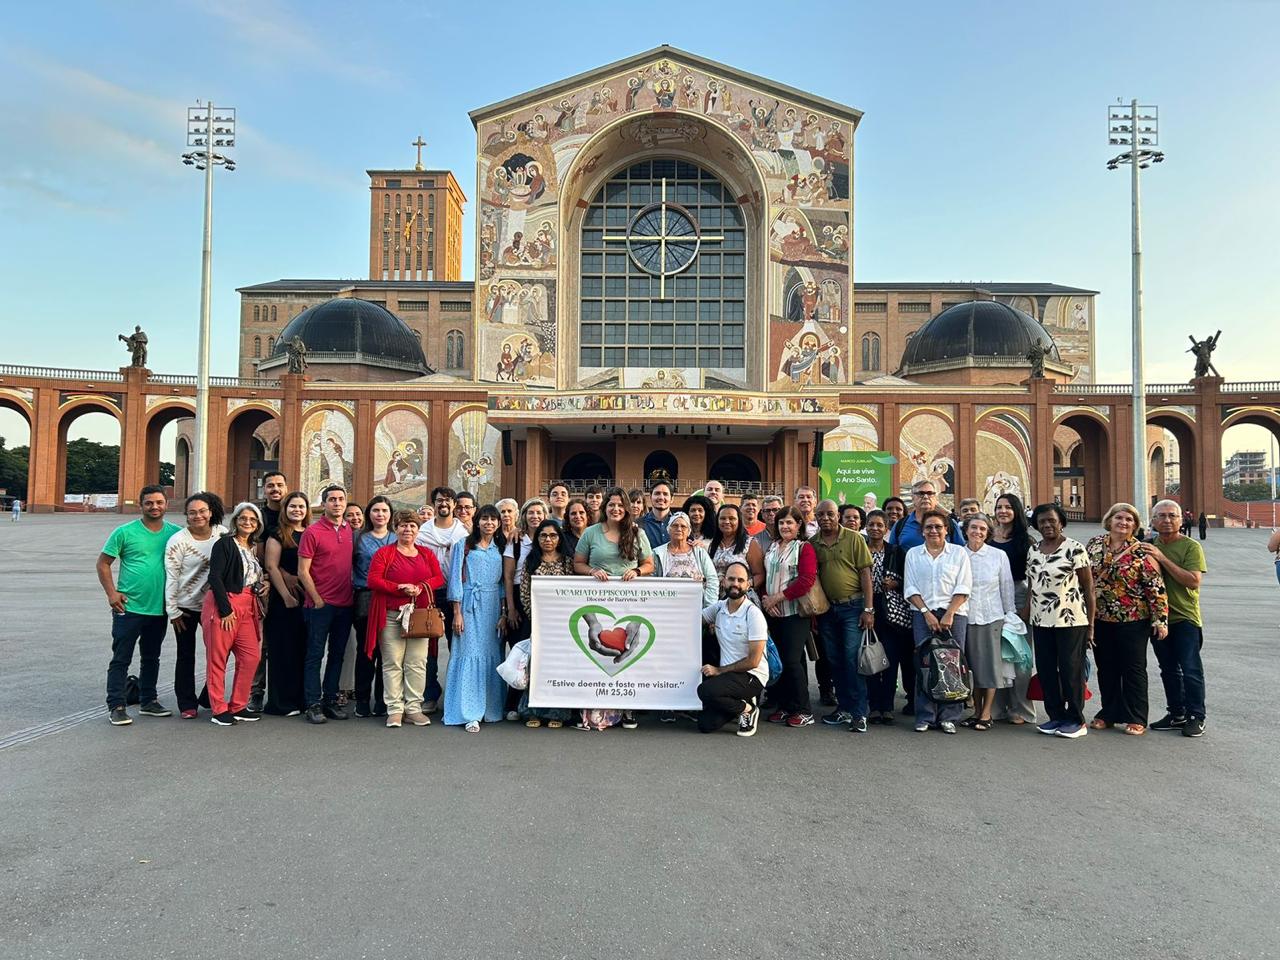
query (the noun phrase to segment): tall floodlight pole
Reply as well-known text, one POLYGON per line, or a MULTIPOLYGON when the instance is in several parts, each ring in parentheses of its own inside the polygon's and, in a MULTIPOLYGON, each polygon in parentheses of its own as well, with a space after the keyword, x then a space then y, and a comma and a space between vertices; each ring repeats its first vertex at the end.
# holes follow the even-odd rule
POLYGON ((235 146, 235 108, 215 108, 211 101, 204 105, 188 109, 187 132, 187 146, 204 148, 183 154, 183 163, 204 172, 205 178, 200 317, 198 343, 194 465, 191 475, 194 491, 207 489, 209 356, 210 341, 213 168, 220 164, 229 171, 235 169, 235 162, 227 154, 215 152, 215 147, 226 150, 235 146))
POLYGON ((1126 162, 1131 168, 1132 248, 1132 355, 1133 435, 1133 503, 1138 509, 1145 525, 1149 512, 1146 443, 1146 410, 1143 353, 1141 211, 1139 172, 1154 163, 1164 162, 1164 154, 1158 150, 1158 107, 1151 105, 1140 105, 1135 98, 1127 107, 1122 104, 1108 106, 1108 124, 1109 144, 1128 146, 1128 150, 1107 162, 1107 169, 1114 170, 1126 162))

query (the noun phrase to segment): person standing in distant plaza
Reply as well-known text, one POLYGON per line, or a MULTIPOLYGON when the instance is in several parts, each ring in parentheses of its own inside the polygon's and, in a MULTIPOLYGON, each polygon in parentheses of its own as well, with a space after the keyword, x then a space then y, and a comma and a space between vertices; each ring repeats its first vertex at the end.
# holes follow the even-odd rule
POLYGON ((702 615, 704 623, 714 624, 719 651, 718 664, 705 663, 701 668, 703 679, 696 690, 703 706, 698 719, 699 732, 713 733, 730 720, 737 720, 737 736, 752 737, 758 728, 760 696, 768 679, 768 665, 764 655, 768 633, 766 619, 757 606, 745 598, 754 575, 742 561, 732 561, 726 570, 723 579, 726 597, 704 608, 702 615))
POLYGON ((210 557, 215 543, 227 530, 221 525, 225 512, 221 500, 214 493, 202 492, 189 496, 184 506, 188 526, 169 539, 165 550, 166 584, 165 588, 166 614, 173 627, 177 651, 174 679, 175 696, 182 719, 195 719, 198 715, 198 701, 194 683, 195 669, 196 627, 200 625, 204 598, 207 591, 210 557))
POLYGON ((667 526, 671 515, 672 492, 670 483, 665 480, 657 480, 650 487, 650 510, 640 518, 639 523, 654 550, 659 546, 669 541, 667 526))
POLYGON ((1202 542, 1207 539, 1208 520, 1207 515, 1202 511, 1201 511, 1198 518, 1199 538, 1202 542))
MULTIPOLYGON (((258 505, 264 525, 258 540, 259 561, 265 563, 265 543, 278 529, 281 509, 288 491, 287 477, 280 470, 272 470, 263 475, 263 499, 258 505)), ((257 668, 254 675, 247 709, 251 712, 261 712, 264 704, 267 677, 268 649, 264 639, 257 668)))
POLYGON ((1152 524, 1158 536, 1153 543, 1137 545, 1135 551, 1156 561, 1161 568, 1168 597, 1168 632, 1165 638, 1153 640, 1153 646, 1159 665, 1167 703, 1167 716, 1151 724, 1152 731, 1180 729, 1185 737, 1202 737, 1205 726, 1205 685, 1202 659, 1203 629, 1199 598, 1203 575, 1207 570, 1203 550, 1198 543, 1180 532, 1179 505, 1172 500, 1161 500, 1152 508, 1152 524))
MULTIPOLYGON (((415 542, 429 550, 436 559, 446 585, 434 590, 433 601, 444 613, 449 609, 447 591, 451 567, 451 553, 453 545, 466 539, 470 531, 454 514, 457 498, 456 492, 448 486, 438 486, 431 491, 434 518, 420 525, 415 542)), ((439 639, 431 639, 428 645, 423 708, 427 715, 437 711, 443 691, 439 681, 439 639)), ((452 617, 445 615, 445 643, 451 651, 453 640, 452 617)))
POLYGON ((307 722, 322 725, 327 719, 344 720, 349 717, 338 701, 338 690, 343 660, 352 627, 354 596, 352 580, 354 547, 352 528, 343 518, 346 505, 346 491, 336 483, 321 490, 323 515, 303 530, 298 549, 298 575, 306 594, 306 617, 308 629, 307 653, 304 670, 304 694, 307 722), (321 675, 322 662, 324 666, 323 681, 321 675))
POLYGON ((264 525, 257 504, 243 502, 234 509, 229 522, 231 531, 218 539, 212 547, 209 570, 209 587, 202 607, 202 630, 206 648, 206 676, 213 723, 220 726, 231 726, 239 722, 253 722, 260 719, 259 713, 247 711, 251 682, 261 650, 261 625, 259 599, 265 597, 268 585, 254 544, 264 525), (236 665, 230 700, 226 699, 226 669, 230 655, 235 657, 236 665))
POLYGON ((22 501, 16 497, 12 502, 11 511, 12 511, 11 522, 19 522, 21 517, 22 509, 22 501))
POLYGON ((165 613, 165 549, 170 538, 183 528, 165 520, 166 496, 160 485, 149 485, 142 488, 138 500, 143 516, 115 529, 107 540, 96 562, 96 571, 112 612, 112 656, 107 673, 106 705, 112 725, 126 725, 133 722, 126 709, 126 682, 135 647, 140 647, 141 668, 139 674, 140 714, 155 717, 169 717, 172 713, 157 700, 157 685, 161 649, 168 623, 165 613), (113 583, 111 568, 116 559, 120 563, 118 576, 113 583))

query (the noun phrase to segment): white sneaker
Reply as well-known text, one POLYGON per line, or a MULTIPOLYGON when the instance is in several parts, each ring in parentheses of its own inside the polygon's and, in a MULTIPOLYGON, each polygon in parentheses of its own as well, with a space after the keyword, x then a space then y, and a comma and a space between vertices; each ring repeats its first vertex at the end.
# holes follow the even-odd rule
POLYGON ((930 727, 928 723, 917 723, 914 728, 915 732, 920 733, 927 732, 930 727))
POLYGON ((951 721, 941 721, 939 725, 943 733, 948 734, 956 734, 957 730, 955 723, 951 721))

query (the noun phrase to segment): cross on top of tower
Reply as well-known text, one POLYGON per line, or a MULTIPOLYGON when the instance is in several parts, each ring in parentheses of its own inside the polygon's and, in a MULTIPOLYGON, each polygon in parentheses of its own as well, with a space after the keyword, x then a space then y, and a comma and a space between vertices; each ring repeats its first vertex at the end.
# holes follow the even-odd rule
POLYGON ((420 134, 418 137, 410 144, 417 148, 417 158, 415 166, 415 169, 420 171, 424 169, 422 161, 422 148, 427 145, 420 134))

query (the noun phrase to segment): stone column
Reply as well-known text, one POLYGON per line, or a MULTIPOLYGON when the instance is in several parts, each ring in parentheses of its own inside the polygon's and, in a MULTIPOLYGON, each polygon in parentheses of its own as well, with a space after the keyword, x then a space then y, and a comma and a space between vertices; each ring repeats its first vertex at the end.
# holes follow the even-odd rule
POLYGON ((353 458, 353 468, 354 474, 352 486, 349 496, 361 504, 367 504, 373 495, 372 482, 374 474, 374 448, 375 402, 373 398, 359 398, 356 402, 356 410, 354 426, 355 450, 353 458))
POLYGON ((1200 445, 1196 452, 1197 487, 1200 503, 1188 505, 1198 513, 1202 511, 1209 516, 1218 518, 1217 525, 1221 525, 1226 502, 1223 493, 1222 423, 1224 418, 1221 390, 1223 377, 1205 377, 1192 380, 1197 392, 1200 445))
POLYGON ((1031 414, 1032 457, 1030 487, 1026 494, 1029 506, 1052 501, 1056 486, 1053 471, 1054 442, 1053 437, 1053 381, 1043 378, 1029 378, 1025 383, 1028 388, 1032 405, 1031 414))
MULTIPOLYGON (((279 469, 297 484, 302 476, 301 465, 301 426, 303 418, 302 402, 305 385, 304 375, 284 373, 280 378, 283 394, 280 417, 280 442, 279 469)), ((315 496, 318 491, 307 491, 309 495, 315 496)))
POLYGON ((36 387, 33 402, 33 416, 30 428, 27 509, 37 512, 52 512, 61 505, 63 491, 58 489, 59 389, 55 387, 36 387))
POLYGON ((145 409, 145 393, 150 374, 148 369, 130 366, 119 368, 125 380, 121 391, 119 479, 118 483, 119 513, 140 513, 140 505, 137 500, 139 490, 146 484, 147 471, 144 462, 146 450, 145 409))

